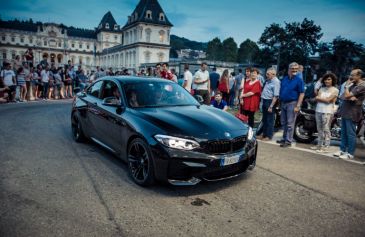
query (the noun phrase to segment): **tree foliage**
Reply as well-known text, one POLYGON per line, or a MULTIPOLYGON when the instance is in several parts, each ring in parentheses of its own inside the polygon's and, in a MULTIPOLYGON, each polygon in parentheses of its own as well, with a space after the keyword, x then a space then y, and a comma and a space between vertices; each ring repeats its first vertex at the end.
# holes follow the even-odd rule
POLYGON ((274 23, 267 27, 265 29, 259 40, 259 44, 264 47, 269 48, 277 57, 280 50, 280 68, 286 67, 290 62, 295 61, 301 64, 305 65, 308 63, 308 59, 309 55, 314 54, 317 50, 319 42, 323 34, 319 25, 315 25, 313 21, 306 18, 301 22, 285 23, 284 27, 274 23))
POLYGON ((320 57, 320 65, 321 73, 324 73, 326 71, 331 71, 340 77, 344 77, 349 73, 352 68, 357 67, 363 68, 365 64, 364 57, 365 51, 363 46, 352 41, 339 36, 334 39, 331 43, 321 43, 318 50, 320 57))
POLYGON ((223 58, 223 46, 221 40, 217 37, 212 40, 208 42, 207 49, 207 59, 212 60, 222 60, 223 58))
POLYGON ((237 44, 232 37, 230 37, 226 39, 222 42, 222 50, 223 48, 222 56, 222 60, 225 61, 232 62, 236 62, 237 54, 237 44))
POLYGON ((259 56, 260 50, 258 46, 255 42, 250 40, 251 39, 246 39, 245 41, 240 44, 240 48, 238 50, 237 57, 237 61, 240 63, 252 64, 253 62, 257 62, 259 56))

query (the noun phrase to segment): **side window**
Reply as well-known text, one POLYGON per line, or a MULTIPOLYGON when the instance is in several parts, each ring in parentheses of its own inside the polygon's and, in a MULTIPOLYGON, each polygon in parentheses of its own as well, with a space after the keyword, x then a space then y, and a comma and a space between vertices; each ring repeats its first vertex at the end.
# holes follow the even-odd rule
POLYGON ((97 98, 99 98, 99 94, 103 81, 98 81, 100 82, 97 82, 92 86, 88 89, 87 94, 88 94, 97 98))
POLYGON ((101 99, 103 99, 109 97, 117 97, 117 99, 120 99, 120 93, 117 85, 112 81, 105 81, 105 82, 102 93, 101 94, 101 99))

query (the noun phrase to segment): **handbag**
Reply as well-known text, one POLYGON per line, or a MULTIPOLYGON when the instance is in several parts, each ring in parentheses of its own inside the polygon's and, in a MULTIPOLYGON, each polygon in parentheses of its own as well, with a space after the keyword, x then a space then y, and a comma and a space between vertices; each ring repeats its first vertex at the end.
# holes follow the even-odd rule
POLYGON ((235 113, 235 117, 242 121, 243 122, 247 124, 248 122, 248 116, 243 114, 241 114, 241 105, 239 111, 236 115, 235 113))

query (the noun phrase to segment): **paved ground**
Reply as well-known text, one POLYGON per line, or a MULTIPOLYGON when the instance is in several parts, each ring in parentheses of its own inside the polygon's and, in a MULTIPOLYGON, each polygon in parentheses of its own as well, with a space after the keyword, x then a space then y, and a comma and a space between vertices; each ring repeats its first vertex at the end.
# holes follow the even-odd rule
POLYGON ((233 180, 214 183, 203 183, 193 187, 173 187, 162 183, 147 189, 135 185, 128 176, 125 164, 93 143, 77 144, 71 140, 69 116, 70 101, 0 105, 0 236, 187 236, 365 236, 365 171, 363 166, 292 148, 284 149, 272 144, 260 143, 258 163, 255 170, 233 180))

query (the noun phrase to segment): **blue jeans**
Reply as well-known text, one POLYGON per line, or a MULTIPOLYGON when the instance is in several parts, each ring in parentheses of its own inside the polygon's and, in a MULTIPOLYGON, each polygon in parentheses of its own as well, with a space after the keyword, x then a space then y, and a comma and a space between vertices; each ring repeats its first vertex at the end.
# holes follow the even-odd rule
POLYGON ((42 96, 44 99, 48 98, 48 91, 49 83, 47 82, 43 82, 43 87, 42 96))
POLYGON ((284 131, 282 140, 286 142, 291 144, 293 141, 294 127, 297 114, 297 113, 294 112, 294 108, 296 107, 297 103, 297 101, 293 101, 291 102, 282 102, 281 105, 281 123, 284 131))
POLYGON ((346 119, 342 118, 341 127, 341 141, 340 148, 342 152, 347 152, 353 156, 356 148, 356 123, 354 122, 350 119, 346 119))
POLYGON ((271 139, 272 139, 274 130, 274 113, 272 112, 268 112, 268 110, 272 102, 272 100, 270 99, 263 99, 262 102, 262 113, 263 131, 263 137, 267 137, 271 139))

